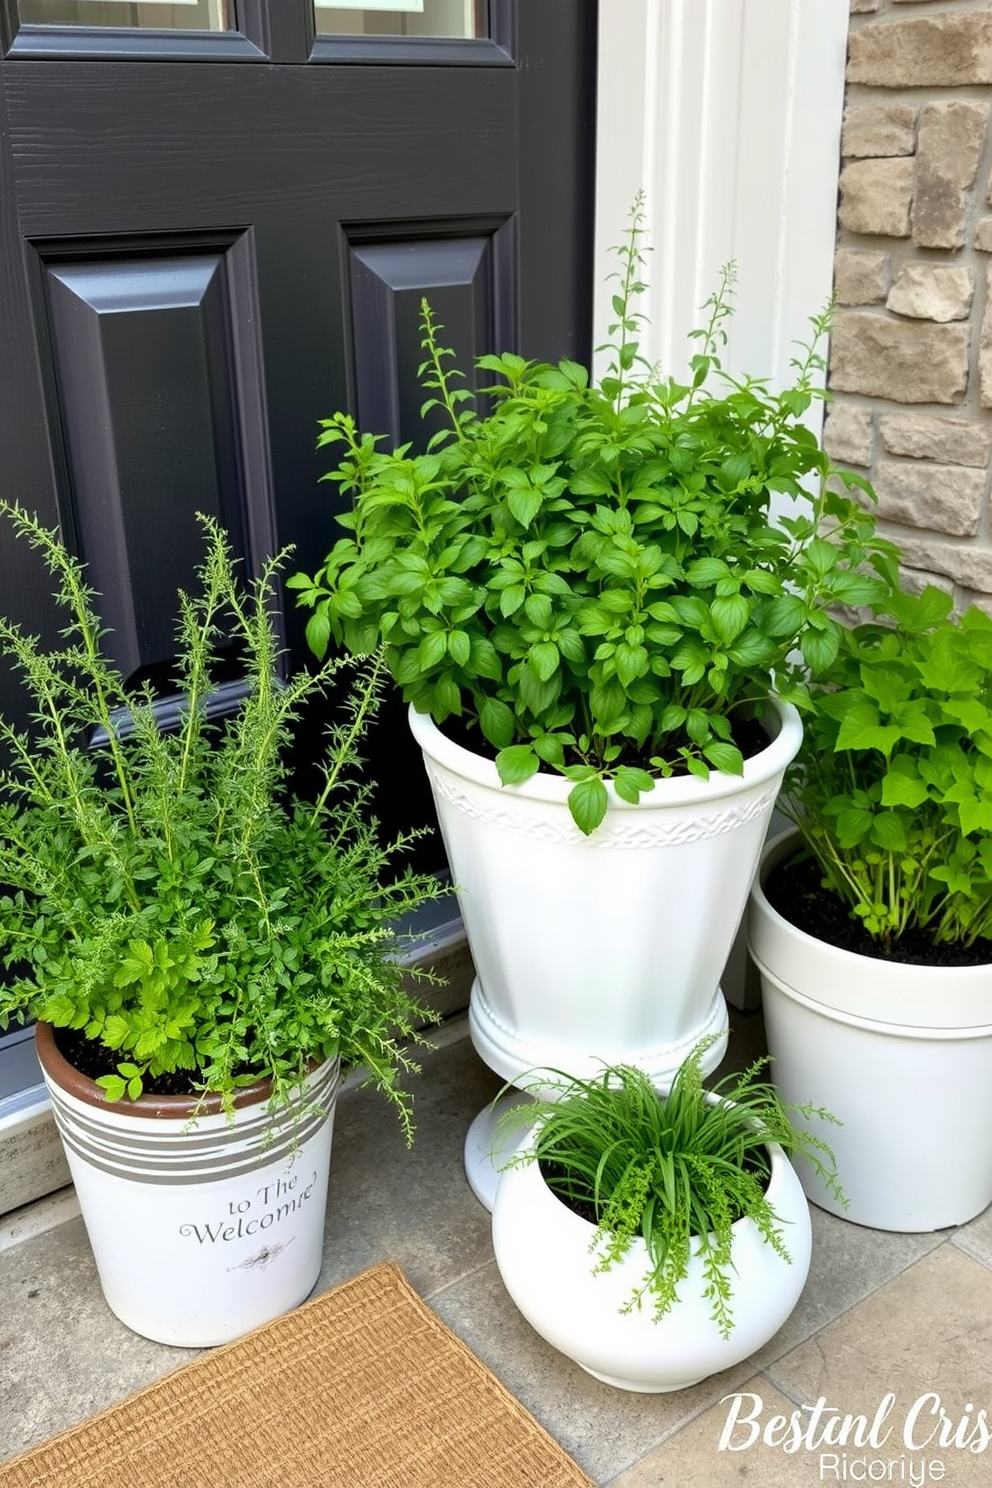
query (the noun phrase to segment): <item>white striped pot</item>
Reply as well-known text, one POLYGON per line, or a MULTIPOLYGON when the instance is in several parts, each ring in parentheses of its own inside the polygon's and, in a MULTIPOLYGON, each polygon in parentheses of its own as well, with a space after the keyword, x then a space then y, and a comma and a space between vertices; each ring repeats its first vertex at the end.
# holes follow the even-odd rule
POLYGON ((36 1046, 107 1304, 123 1323, 145 1337, 174 1346, 203 1347, 225 1343, 300 1304, 314 1287, 321 1265, 333 1119, 339 1076, 337 1060, 316 1067, 291 1103, 270 1114, 268 1080, 239 1092, 232 1120, 221 1111, 217 1096, 198 1104, 195 1098, 143 1096, 136 1102, 107 1103, 102 1090, 61 1057, 50 1025, 36 1026, 36 1046))

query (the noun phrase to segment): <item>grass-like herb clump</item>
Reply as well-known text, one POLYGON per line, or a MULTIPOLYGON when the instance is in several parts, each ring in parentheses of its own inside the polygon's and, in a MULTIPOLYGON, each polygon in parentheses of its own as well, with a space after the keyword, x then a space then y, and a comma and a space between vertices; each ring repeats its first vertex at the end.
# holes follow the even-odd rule
MULTIPOLYGON (((626 1306, 631 1311, 648 1295, 659 1320, 674 1306, 696 1246, 701 1257, 711 1314, 724 1338, 733 1328, 733 1224, 748 1216, 779 1255, 789 1259, 781 1226, 765 1191, 772 1170, 768 1143, 777 1143, 787 1155, 806 1156, 836 1195, 842 1197, 832 1152, 818 1137, 796 1129, 776 1089, 759 1077, 768 1057, 715 1084, 707 1094, 700 1059, 710 1040, 703 1040, 678 1070, 669 1095, 660 1095, 644 1072, 627 1065, 608 1066, 595 1079, 562 1080, 553 1099, 543 1098, 508 1113, 510 1119, 536 1121, 536 1139, 510 1161, 538 1161, 547 1185, 568 1205, 595 1215, 595 1271, 604 1271, 626 1256, 636 1238, 644 1239, 649 1270, 626 1306)), ((798 1107, 795 1114, 832 1119, 827 1112, 798 1107)))

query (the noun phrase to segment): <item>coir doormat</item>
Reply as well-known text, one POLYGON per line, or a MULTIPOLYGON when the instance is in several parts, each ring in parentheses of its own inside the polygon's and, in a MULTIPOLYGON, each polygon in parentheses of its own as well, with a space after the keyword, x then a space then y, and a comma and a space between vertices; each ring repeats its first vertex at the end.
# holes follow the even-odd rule
POLYGON ((213 1350, 78 1426, 0 1466, 0 1488, 102 1488, 123 1482, 146 1488, 592 1488, 590 1480, 489 1371, 422 1301, 397 1265, 376 1266, 232 1344, 213 1350))

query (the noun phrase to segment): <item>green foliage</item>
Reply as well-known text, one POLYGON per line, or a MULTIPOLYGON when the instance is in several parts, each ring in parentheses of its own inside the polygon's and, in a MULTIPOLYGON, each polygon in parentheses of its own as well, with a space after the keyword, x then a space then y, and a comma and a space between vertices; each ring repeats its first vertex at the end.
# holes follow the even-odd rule
POLYGON ((951 618, 951 598, 933 587, 916 596, 893 591, 874 619, 843 632, 839 653, 814 688, 803 747, 787 777, 785 806, 823 870, 825 884, 841 897, 882 947, 891 948, 908 929, 928 929, 936 942, 969 943, 992 936, 992 619, 973 607, 957 619, 951 618))
POLYGON ((368 787, 358 783, 358 747, 386 679, 380 659, 360 671, 329 738, 321 792, 315 804, 289 798, 286 757, 292 727, 305 700, 323 692, 343 664, 338 660, 280 682, 273 592, 282 555, 248 586, 238 579, 225 536, 210 520, 198 595, 180 595, 178 686, 184 702, 175 731, 160 729, 150 692, 127 687, 100 650, 100 624, 81 567, 56 538, 22 509, 4 504, 1 509, 54 575, 67 621, 62 645, 51 649, 0 618, 0 648, 14 663, 35 702, 33 727, 26 733, 0 718, 0 746, 6 754, 0 823, 0 955, 12 978, 0 991, 0 1027, 16 1012, 79 1031, 122 1057, 115 1074, 101 1080, 109 1099, 140 1095, 145 1076, 188 1070, 197 1089, 231 1100, 239 1085, 271 1076, 274 1101, 285 1100, 312 1060, 335 1056, 366 1067, 410 1131, 409 1099, 395 1084, 399 1071, 414 1068, 398 1041, 417 1040, 416 1024, 430 1016, 404 989, 393 922, 443 890, 434 878, 392 865, 408 838, 383 846, 367 810, 368 787), (248 693, 232 719, 211 724, 207 707, 217 642, 239 644, 248 693))
MULTIPOLYGON (((733 1332, 732 1225, 748 1216, 775 1251, 788 1260, 779 1221, 765 1193, 772 1166, 767 1144, 778 1143, 788 1156, 797 1152, 808 1158, 841 1201, 832 1151, 817 1137, 795 1128, 775 1088, 758 1077, 768 1057, 714 1085, 708 1099, 700 1062, 712 1038, 702 1040, 678 1070, 668 1095, 660 1095, 644 1072, 627 1065, 608 1066, 595 1080, 561 1080, 554 1096, 509 1110, 505 1122, 536 1121, 536 1140, 510 1159, 510 1164, 539 1161, 547 1184, 565 1201, 591 1207, 598 1220, 592 1246, 600 1272, 624 1258, 635 1239, 643 1239, 649 1258, 649 1272, 624 1309, 630 1312, 649 1294, 658 1320, 668 1313, 688 1272, 694 1245, 698 1245, 712 1317, 725 1339, 733 1332)), ((804 1106, 796 1114, 834 1120, 828 1113, 804 1106)))
POLYGON ((742 758, 731 737, 731 717, 761 711, 771 692, 802 704, 805 669, 822 670, 839 648, 839 629, 830 606, 869 602, 889 560, 890 546, 875 538, 873 518, 857 502, 826 487, 829 460, 801 419, 816 396, 827 315, 814 320, 815 341, 794 361, 794 384, 778 395, 757 379, 734 380, 719 364, 733 287, 730 269, 710 302, 689 387, 651 373, 639 352, 643 217, 639 198, 621 247, 609 372, 597 387, 576 363, 539 364, 508 353, 480 358, 477 367, 497 380, 483 390, 492 411, 481 413, 439 339, 441 331, 426 300, 422 306, 424 410, 441 408, 448 424, 419 456, 406 445, 388 453, 345 412, 323 421, 318 447, 344 447, 340 464, 326 475, 354 505, 336 519, 344 531, 317 574, 288 580, 311 611, 307 637, 319 657, 333 641, 360 655, 384 643, 388 665, 406 700, 441 724, 454 715, 480 731, 495 751, 503 783, 520 783, 543 766, 574 780, 569 805, 582 831, 592 831, 607 809, 606 779, 629 801, 674 770, 741 772, 742 758), (796 504, 792 514, 773 521, 769 507, 777 496, 796 504))

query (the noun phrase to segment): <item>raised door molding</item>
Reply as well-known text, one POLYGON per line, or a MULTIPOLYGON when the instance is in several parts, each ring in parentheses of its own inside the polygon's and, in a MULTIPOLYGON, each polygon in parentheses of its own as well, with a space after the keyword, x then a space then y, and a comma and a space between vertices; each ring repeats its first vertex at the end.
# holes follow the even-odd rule
POLYGON ((737 308, 724 361, 729 370, 768 377, 775 386, 787 381, 796 341, 808 339, 809 317, 823 309, 831 293, 849 0, 614 0, 600 0, 595 342, 602 344, 611 315, 606 274, 612 269, 608 249, 620 236, 636 191, 644 188, 651 252, 646 355, 677 376, 686 365, 687 332, 700 323, 700 308, 717 285, 721 265, 734 259, 738 275, 737 308))

